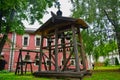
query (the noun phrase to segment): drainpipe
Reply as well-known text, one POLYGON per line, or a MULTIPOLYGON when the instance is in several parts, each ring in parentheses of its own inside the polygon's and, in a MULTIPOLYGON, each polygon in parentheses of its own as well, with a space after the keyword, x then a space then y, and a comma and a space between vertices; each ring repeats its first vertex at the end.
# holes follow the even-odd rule
POLYGON ((13 70, 13 66, 14 56, 15 42, 15 35, 16 37, 15 32, 13 32, 12 37, 12 43, 10 51, 10 58, 9 62, 10 60, 9 65, 9 71, 11 72, 13 70))

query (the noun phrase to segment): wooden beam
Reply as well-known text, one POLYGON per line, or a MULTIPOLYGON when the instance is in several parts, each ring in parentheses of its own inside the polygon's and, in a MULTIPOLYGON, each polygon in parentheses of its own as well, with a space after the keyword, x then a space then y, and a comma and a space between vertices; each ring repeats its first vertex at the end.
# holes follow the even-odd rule
POLYGON ((58 33, 57 35, 58 29, 56 27, 55 32, 55 71, 58 72, 59 71, 58 68, 59 70, 58 65, 58 33))
MULTIPOLYGON (((63 49, 63 64, 65 65, 66 60, 66 50, 65 46, 66 48, 65 42, 65 38, 62 38, 61 45, 63 49)), ((66 70, 66 66, 65 66, 65 70, 66 70)))
MULTIPOLYGON (((49 70, 51 70, 51 47, 49 47, 49 59, 50 63, 49 66, 49 70)), ((51 42, 50 45, 48 46, 51 46, 51 42)))
POLYGON ((43 54, 42 56, 43 52, 42 50, 43 44, 43 35, 41 36, 41 40, 40 45, 41 43, 40 48, 40 53, 39 60, 39 64, 38 71, 41 71, 42 62, 42 58, 43 54))
POLYGON ((67 66, 67 64, 69 61, 73 53, 73 49, 70 54, 63 67, 62 71, 64 71, 66 66, 67 66))
POLYGON ((73 25, 71 26, 72 28, 73 36, 72 34, 73 40, 73 46, 75 57, 75 63, 77 72, 81 71, 80 70, 79 60, 78 51, 77 41, 76 38, 75 27, 73 25))
POLYGON ((46 64, 47 66, 44 56, 42 57, 44 62, 44 67, 47 72, 47 67, 46 64))
POLYGON ((85 54, 84 48, 82 40, 82 37, 80 33, 80 29, 81 28, 77 27, 78 36, 80 44, 81 44, 80 49, 81 59, 82 57, 83 69, 87 70, 86 69, 86 65, 85 54))
POLYGON ((19 65, 21 54, 21 50, 19 50, 19 54, 16 67, 15 74, 17 74, 19 65))
POLYGON ((20 49, 22 52, 30 52, 41 53, 38 51, 32 50, 20 49))

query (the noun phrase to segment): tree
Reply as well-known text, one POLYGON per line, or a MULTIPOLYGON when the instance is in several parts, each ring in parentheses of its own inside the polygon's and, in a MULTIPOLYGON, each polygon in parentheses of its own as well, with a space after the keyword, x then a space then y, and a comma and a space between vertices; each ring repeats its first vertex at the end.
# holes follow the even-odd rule
POLYGON ((56 0, 0 0, 0 34, 4 35, 3 36, 0 40, 0 55, 2 51, 2 50, 7 38, 8 34, 11 30, 11 32, 16 32, 20 34, 22 34, 24 32, 24 28, 25 28, 22 22, 23 20, 27 20, 30 24, 34 24, 35 21, 39 21, 37 22, 41 23, 41 18, 42 18, 44 13, 46 12, 46 8, 50 7, 54 4, 51 4, 56 0))
MULTIPOLYGON (((72 8, 73 13, 73 17, 80 18, 80 17, 84 19, 86 21, 93 27, 88 30, 92 30, 91 32, 95 34, 96 38, 94 41, 96 45, 97 43, 97 47, 99 46, 100 48, 101 44, 105 46, 106 43, 111 40, 114 41, 114 38, 115 36, 117 40, 117 43, 119 51, 119 56, 120 54, 120 22, 119 24, 120 20, 120 16, 119 18, 120 14, 120 1, 118 0, 71 0, 71 1, 73 5, 73 10, 72 8), (112 34, 114 34, 114 33, 115 31, 116 36, 112 34), (107 33, 110 32, 110 34, 107 33), (111 37, 112 35, 113 37, 111 37), (111 30, 113 31, 110 31, 111 30)), ((98 51, 95 49, 101 50, 97 48, 96 48, 92 50, 98 51)), ((104 49, 103 52, 108 52, 104 50, 106 49, 104 47, 104 49)), ((98 55, 100 54, 96 55, 96 58, 98 55)), ((114 50, 113 47, 112 50, 114 50)), ((94 47, 96 47, 95 45, 94 47)))

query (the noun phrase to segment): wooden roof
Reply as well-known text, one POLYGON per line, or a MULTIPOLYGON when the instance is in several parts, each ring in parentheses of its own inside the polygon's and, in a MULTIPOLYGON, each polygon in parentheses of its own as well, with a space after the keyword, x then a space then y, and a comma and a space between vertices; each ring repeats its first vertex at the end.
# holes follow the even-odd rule
POLYGON ((71 26, 72 25, 85 29, 88 28, 88 25, 81 19, 72 18, 68 17, 58 16, 54 14, 52 14, 52 17, 47 21, 39 28, 35 31, 35 34, 43 34, 41 33, 46 34, 50 34, 48 33, 53 32, 57 27, 59 31, 60 30, 69 29, 71 26))

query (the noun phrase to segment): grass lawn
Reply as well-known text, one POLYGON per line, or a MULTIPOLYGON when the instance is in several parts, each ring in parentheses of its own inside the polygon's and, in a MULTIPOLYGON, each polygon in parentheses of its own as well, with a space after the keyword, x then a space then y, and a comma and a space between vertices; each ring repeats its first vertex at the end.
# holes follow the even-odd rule
POLYGON ((0 80, 51 80, 47 78, 37 78, 31 75, 32 74, 20 75, 15 75, 14 72, 0 72, 0 80))
POLYGON ((120 69, 120 65, 116 66, 106 66, 96 67, 93 69, 98 70, 111 70, 112 68, 112 70, 116 69, 114 70, 119 69, 120 69))
MULTIPOLYGON (((94 71, 96 72, 92 72, 92 76, 87 76, 82 79, 84 80, 120 80, 120 71, 110 71, 112 72, 108 71, 94 71)), ((62 79, 48 78, 37 78, 28 73, 26 74, 28 75, 22 75, 24 76, 19 75, 15 75, 14 72, 11 72, 3 71, 1 72, 0 73, 0 80, 70 80, 68 79, 62 79)), ((107 67, 96 67, 95 70, 104 70, 108 69, 106 70, 111 69, 113 70, 118 69, 116 70, 120 69, 120 66, 115 66, 117 67, 113 66, 109 66, 107 67)), ((72 80, 76 80, 74 79, 69 79, 72 80)))
POLYGON ((120 72, 94 72, 93 71, 92 76, 89 76, 88 78, 88 76, 83 79, 84 80, 120 80, 120 72))

